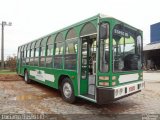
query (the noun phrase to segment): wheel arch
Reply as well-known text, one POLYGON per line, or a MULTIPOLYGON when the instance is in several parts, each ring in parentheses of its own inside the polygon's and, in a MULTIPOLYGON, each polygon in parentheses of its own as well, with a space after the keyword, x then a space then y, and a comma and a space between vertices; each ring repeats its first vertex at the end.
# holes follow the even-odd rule
POLYGON ((25 75, 25 71, 27 71, 27 68, 24 68, 23 75, 25 75))
POLYGON ((58 88, 60 91, 62 80, 63 82, 64 78, 69 78, 71 80, 72 84, 73 84, 73 83, 69 76, 64 74, 62 75, 60 75, 58 81, 58 88))

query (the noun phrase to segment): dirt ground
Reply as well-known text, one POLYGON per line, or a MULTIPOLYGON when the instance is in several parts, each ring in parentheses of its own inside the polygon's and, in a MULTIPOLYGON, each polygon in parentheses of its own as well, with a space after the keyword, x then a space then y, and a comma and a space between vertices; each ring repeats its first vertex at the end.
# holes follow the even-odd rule
POLYGON ((0 74, 0 81, 14 81, 23 80, 23 78, 15 74, 0 74))
MULTIPOLYGON (((36 114, 53 114, 59 116, 62 120, 64 117, 61 118, 61 115, 93 115, 100 116, 106 114, 156 114, 160 114, 160 79, 159 81, 149 80, 146 81, 146 85, 145 89, 141 92, 131 96, 114 102, 106 105, 101 106, 90 102, 85 100, 79 99, 78 100, 75 104, 69 104, 63 101, 61 98, 59 91, 36 82, 32 82, 32 84, 26 84, 21 77, 20 77, 16 75, 0 75, 0 114, 29 114, 27 113, 36 114)), ((85 116, 84 118, 89 118, 85 116)), ((156 73, 159 75, 160 73, 156 73)), ((146 74, 148 73, 143 73, 146 74)))

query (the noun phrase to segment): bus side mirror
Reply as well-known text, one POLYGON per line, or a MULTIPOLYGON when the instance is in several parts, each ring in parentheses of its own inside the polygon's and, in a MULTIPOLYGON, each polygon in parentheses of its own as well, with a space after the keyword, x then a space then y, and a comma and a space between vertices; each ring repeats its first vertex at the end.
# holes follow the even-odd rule
POLYGON ((100 39, 107 39, 109 36, 109 27, 108 23, 101 23, 100 26, 100 32, 99 30, 100 34, 100 39))

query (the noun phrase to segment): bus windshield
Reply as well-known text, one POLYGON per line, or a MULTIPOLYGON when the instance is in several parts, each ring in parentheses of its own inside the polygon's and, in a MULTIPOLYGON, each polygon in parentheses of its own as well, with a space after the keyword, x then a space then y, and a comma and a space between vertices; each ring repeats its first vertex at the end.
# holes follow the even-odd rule
POLYGON ((113 47, 112 46, 113 50, 112 48, 113 54, 113 71, 115 72, 128 71, 137 70, 141 69, 142 64, 141 55, 142 57, 141 51, 142 53, 142 37, 139 31, 138 30, 134 30, 121 24, 117 24, 114 28, 113 30, 113 34, 112 38, 113 42, 112 41, 113 47))

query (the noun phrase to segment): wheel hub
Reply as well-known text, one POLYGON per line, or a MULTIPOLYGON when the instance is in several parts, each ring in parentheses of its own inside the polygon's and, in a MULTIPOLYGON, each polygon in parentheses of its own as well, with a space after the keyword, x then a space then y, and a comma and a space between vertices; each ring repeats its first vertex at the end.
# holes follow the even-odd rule
POLYGON ((71 85, 68 83, 64 83, 63 90, 64 96, 67 98, 71 97, 72 91, 71 85))

